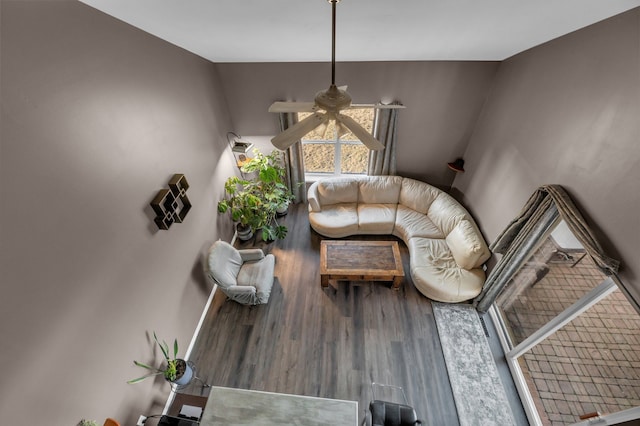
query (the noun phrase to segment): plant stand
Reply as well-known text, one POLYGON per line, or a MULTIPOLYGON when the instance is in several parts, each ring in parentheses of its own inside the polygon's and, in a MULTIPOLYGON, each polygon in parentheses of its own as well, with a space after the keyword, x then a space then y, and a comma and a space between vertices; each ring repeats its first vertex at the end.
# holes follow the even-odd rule
POLYGON ((176 392, 184 389, 191 385, 195 381, 199 381, 202 385, 203 388, 208 388, 212 386, 197 376, 196 365, 191 361, 186 361, 187 365, 193 370, 192 379, 188 383, 180 385, 170 381, 172 391, 176 392))

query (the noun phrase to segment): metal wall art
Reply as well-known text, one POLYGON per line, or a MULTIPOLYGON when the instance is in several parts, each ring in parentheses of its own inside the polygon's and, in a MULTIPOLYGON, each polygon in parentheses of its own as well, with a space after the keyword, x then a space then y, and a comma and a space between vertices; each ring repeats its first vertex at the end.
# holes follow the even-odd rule
POLYGON ((174 174, 168 183, 169 189, 161 189, 150 204, 156 215, 154 220, 160 230, 168 230, 171 225, 175 222, 182 223, 188 212, 192 206, 186 194, 189 185, 184 174, 174 174))

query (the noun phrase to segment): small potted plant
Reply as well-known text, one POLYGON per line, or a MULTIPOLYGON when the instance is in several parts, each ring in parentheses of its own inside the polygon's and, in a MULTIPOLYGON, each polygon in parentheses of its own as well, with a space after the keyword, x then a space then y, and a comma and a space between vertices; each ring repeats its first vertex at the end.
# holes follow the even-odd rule
POLYGON ((164 368, 157 368, 134 360, 134 364, 151 371, 151 372, 143 376, 128 381, 129 384, 137 383, 149 377, 163 375, 167 381, 180 385, 185 385, 189 383, 193 377, 193 369, 189 366, 185 360, 177 358, 178 348, 177 338, 174 340, 173 349, 173 356, 169 357, 169 348, 167 343, 163 340, 161 344, 154 331, 154 338, 161 350, 166 361, 164 368))
POLYGON ((78 426, 100 426, 97 421, 91 420, 82 419, 78 424, 78 426))

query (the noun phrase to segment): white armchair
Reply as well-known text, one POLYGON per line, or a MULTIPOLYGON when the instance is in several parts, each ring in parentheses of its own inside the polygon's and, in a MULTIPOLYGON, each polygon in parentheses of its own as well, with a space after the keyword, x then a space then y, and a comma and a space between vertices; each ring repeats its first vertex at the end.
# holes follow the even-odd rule
POLYGON ((241 304, 250 305, 264 304, 268 302, 274 279, 275 257, 271 254, 265 255, 261 249, 252 249, 238 250, 228 243, 221 241, 217 241, 209 248, 207 267, 207 275, 217 287, 231 299, 241 304))

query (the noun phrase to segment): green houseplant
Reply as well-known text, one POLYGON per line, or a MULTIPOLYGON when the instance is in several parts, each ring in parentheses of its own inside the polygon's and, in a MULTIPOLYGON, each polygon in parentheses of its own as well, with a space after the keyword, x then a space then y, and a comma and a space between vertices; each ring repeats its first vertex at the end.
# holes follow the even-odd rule
POLYGON ((260 229, 264 221, 263 212, 261 208, 262 198, 256 187, 251 181, 234 176, 227 179, 225 183, 225 192, 228 198, 221 200, 218 204, 218 212, 223 213, 230 212, 232 220, 236 222, 239 238, 243 240, 247 240, 251 238, 256 230, 260 229))
POLYGON ((223 213, 230 212, 232 220, 237 223, 239 238, 246 240, 251 238, 253 233, 262 230, 262 238, 266 241, 285 238, 288 230, 286 226, 278 224, 276 220, 278 209, 292 201, 294 196, 285 183, 285 171, 282 161, 282 155, 277 149, 266 155, 254 148, 254 157, 248 160, 241 168, 242 173, 253 175, 249 178, 229 177, 225 183, 225 192, 228 197, 218 202, 218 212, 223 213), (246 229, 251 229, 251 233, 242 234, 246 229))
POLYGON ((189 382, 193 376, 193 371, 185 360, 177 358, 178 350, 178 344, 177 339, 174 340, 172 357, 170 356, 168 344, 164 340, 160 342, 157 337, 155 331, 153 334, 155 340, 162 352, 166 362, 165 366, 161 368, 154 367, 134 360, 134 364, 151 371, 148 374, 128 381, 127 383, 131 384, 140 382, 147 378, 159 375, 163 375, 166 380, 178 384, 185 384, 189 382))

